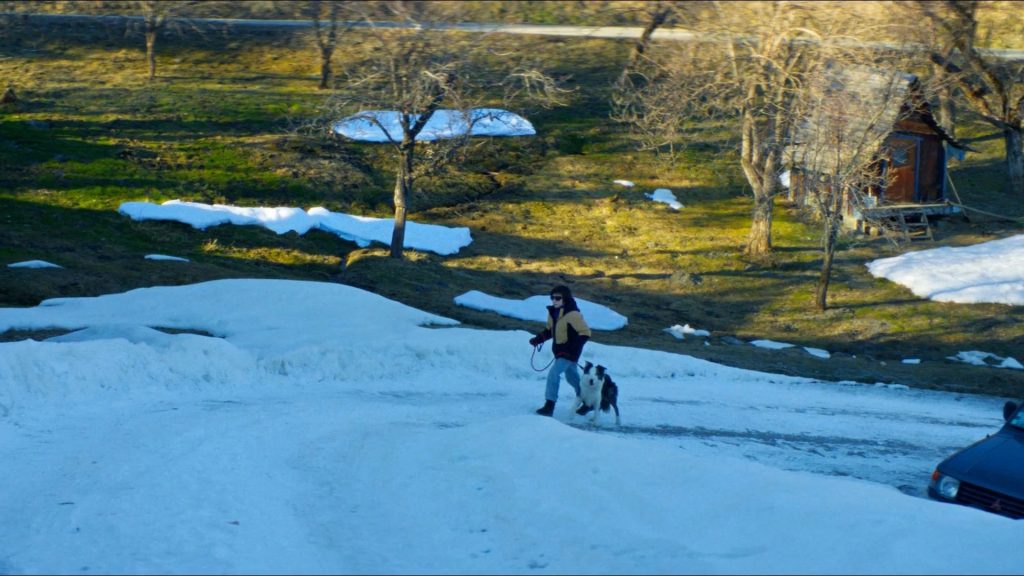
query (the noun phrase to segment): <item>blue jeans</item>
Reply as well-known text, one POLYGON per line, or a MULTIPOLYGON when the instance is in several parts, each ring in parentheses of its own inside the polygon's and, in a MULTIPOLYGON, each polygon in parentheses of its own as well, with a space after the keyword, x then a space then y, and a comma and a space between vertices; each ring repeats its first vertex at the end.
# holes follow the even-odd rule
POLYGON ((558 400, 558 394, 561 374, 565 374, 566 380, 578 396, 580 392, 580 377, 577 368, 577 363, 564 358, 556 358, 548 373, 545 396, 546 400, 554 402, 558 400))

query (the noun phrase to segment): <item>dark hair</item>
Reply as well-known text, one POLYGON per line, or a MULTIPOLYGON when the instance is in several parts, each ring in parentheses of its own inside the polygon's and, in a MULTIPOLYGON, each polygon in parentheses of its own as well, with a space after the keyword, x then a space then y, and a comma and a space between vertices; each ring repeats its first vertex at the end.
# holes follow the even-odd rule
POLYGON ((572 295, 570 290, 567 286, 563 285, 558 285, 551 289, 550 295, 555 295, 557 294, 562 296, 566 299, 572 299, 572 295))

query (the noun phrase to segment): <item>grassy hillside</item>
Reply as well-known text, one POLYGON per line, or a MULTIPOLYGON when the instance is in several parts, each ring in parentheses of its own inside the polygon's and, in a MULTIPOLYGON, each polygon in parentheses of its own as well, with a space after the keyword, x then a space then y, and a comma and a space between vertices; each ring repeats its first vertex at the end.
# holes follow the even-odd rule
MULTIPOLYGON (((744 367, 836 380, 879 381, 1019 397, 1024 375, 1020 371, 973 367, 944 360, 960 350, 980 350, 1024 360, 1023 307, 942 304, 918 299, 904 288, 869 276, 864 263, 897 252, 885 239, 847 239, 839 252, 828 313, 816 313, 811 302, 819 264, 817 229, 780 202, 775 227, 776 256, 769 262, 749 262, 739 252, 748 230, 750 203, 734 158, 712 140, 669 168, 633 148, 626 133, 607 119, 607 88, 631 46, 621 41, 520 37, 504 38, 498 50, 530 50, 554 65, 577 89, 572 107, 531 113, 538 137, 490 141, 463 172, 418 183, 425 195, 414 199, 412 220, 471 228, 474 242, 454 257, 408 252, 406 261, 387 259, 385 247, 360 248, 324 232, 278 235, 258 227, 221 226, 202 231, 177 223, 132 221, 116 213, 121 201, 177 199, 248 206, 315 206, 373 216, 390 216, 391 162, 383 146, 329 141, 295 132, 294 127, 316 116, 327 94, 315 89, 318 71, 312 39, 297 31, 189 31, 161 39, 157 82, 147 84, 141 38, 116 24, 36 27, 31 21, 10 23, 0 47, 0 76, 13 84, 20 101, 0 109, 0 264, 42 258, 64 266, 63 270, 0 270, 0 306, 31 306, 49 297, 94 295, 153 285, 173 285, 227 277, 295 278, 348 283, 478 327, 536 331, 539 326, 454 306, 453 297, 472 289, 516 299, 546 292, 554 283, 568 283, 580 297, 609 305, 630 319, 626 330, 596 334, 595 341, 676 351, 744 367), (769 351, 729 342, 765 338, 831 350, 833 358, 826 361, 797 350, 769 351), (673 339, 663 329, 682 323, 713 331, 709 342, 673 339), (686 207, 677 212, 642 196, 657 186, 671 188, 686 207), (191 263, 144 260, 151 252, 187 257, 191 263), (632 190, 611 183, 620 177, 637 183, 632 190), (902 365, 902 358, 923 358, 921 366, 902 365)), ((1001 193, 1002 142, 984 125, 965 124, 960 132, 980 150, 952 172, 964 203, 997 214, 1021 215, 1020 200, 1001 193)), ((955 217, 939 225, 936 244, 905 246, 898 250, 969 244, 1024 232, 1018 223, 972 214, 969 222, 955 217)), ((337 57, 338 66, 357 54, 358 38, 354 32, 337 57)), ((530 361, 525 337, 522 349, 508 351, 530 361)), ((41 336, 9 331, 4 340, 41 336)))

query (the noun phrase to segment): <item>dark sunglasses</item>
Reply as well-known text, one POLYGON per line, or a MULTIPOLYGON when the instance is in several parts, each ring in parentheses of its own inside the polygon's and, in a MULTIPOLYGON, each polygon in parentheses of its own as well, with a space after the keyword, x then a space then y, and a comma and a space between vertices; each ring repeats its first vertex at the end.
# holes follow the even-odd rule
POLYGON ((563 297, 561 296, 556 295, 552 295, 551 298, 552 301, 559 301, 563 300, 563 297))

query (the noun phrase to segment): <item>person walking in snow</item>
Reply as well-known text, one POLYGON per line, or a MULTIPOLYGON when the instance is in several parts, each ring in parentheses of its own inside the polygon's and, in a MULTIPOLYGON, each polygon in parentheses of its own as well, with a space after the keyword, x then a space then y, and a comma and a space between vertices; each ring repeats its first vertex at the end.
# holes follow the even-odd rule
POLYGON ((580 378, 577 365, 584 346, 591 336, 591 331, 584 319, 568 287, 560 284, 551 290, 551 306, 547 306, 548 314, 545 330, 529 339, 531 346, 538 347, 549 339, 553 339, 552 351, 555 358, 547 376, 544 405, 535 412, 540 415, 551 416, 556 403, 562 374, 578 396, 580 392, 580 378))

